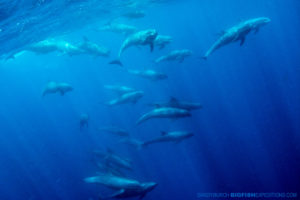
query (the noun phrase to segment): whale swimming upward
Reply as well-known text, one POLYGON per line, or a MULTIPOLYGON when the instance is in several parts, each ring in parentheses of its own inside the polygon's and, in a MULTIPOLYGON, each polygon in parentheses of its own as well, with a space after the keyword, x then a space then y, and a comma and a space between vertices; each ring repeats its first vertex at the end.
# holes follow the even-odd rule
POLYGON ((123 52, 128 48, 134 46, 142 46, 149 45, 152 53, 154 46, 154 42, 158 34, 156 30, 154 29, 148 29, 146 30, 140 31, 128 37, 123 43, 120 49, 118 54, 118 58, 115 60, 110 62, 109 64, 116 64, 122 66, 122 64, 120 60, 120 58, 123 52))
POLYGON ((207 59, 207 57, 211 55, 214 51, 226 45, 234 42, 239 41, 241 46, 244 44, 246 36, 247 35, 252 31, 254 31, 254 33, 257 33, 261 27, 267 24, 271 21, 269 18, 263 17, 259 17, 261 18, 256 18, 245 21, 229 29, 223 33, 221 37, 217 40, 205 54, 202 59, 207 59))

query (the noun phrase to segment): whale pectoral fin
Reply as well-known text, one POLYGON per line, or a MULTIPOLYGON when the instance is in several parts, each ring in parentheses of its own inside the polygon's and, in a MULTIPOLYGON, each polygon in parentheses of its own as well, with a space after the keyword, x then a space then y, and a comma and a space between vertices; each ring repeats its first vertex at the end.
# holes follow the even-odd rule
POLYGON ((153 52, 154 48, 154 44, 152 42, 150 45, 150 51, 153 52))
POLYGON ((146 192, 142 194, 139 198, 140 200, 144 198, 145 197, 147 193, 146 192))
POLYGON ((63 96, 64 96, 65 92, 64 94, 64 91, 60 91, 60 95, 63 96))
POLYGON ((254 34, 257 34, 259 32, 259 28, 257 28, 254 30, 254 34))
POLYGON ((242 46, 243 45, 245 41, 245 37, 243 37, 239 40, 242 40, 240 42, 240 46, 242 46))
POLYGON ((110 62, 108 63, 114 65, 118 65, 122 67, 123 67, 123 65, 121 61, 119 60, 121 59, 115 59, 117 60, 113 60, 110 62))
POLYGON ((111 197, 116 197, 124 193, 125 191, 125 189, 122 189, 118 191, 111 195, 111 197))
POLYGON ((177 104, 178 102, 177 98, 171 96, 169 102, 171 104, 177 104))
POLYGON ((184 61, 184 57, 183 57, 179 59, 179 63, 182 63, 184 61))
POLYGON ((168 134, 167 133, 166 131, 161 131, 161 135, 163 136, 168 134))
POLYGON ((220 37, 226 34, 226 31, 224 30, 222 30, 215 34, 216 36, 220 37))
POLYGON ((118 196, 123 194, 125 191, 126 190, 122 189, 114 193, 109 196, 105 197, 100 197, 99 195, 99 200, 110 199, 118 197, 118 196))

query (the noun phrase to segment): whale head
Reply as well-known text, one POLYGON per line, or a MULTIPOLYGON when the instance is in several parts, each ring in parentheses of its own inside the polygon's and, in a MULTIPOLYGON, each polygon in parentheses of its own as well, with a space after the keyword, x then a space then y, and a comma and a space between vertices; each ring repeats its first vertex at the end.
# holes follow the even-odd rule
POLYGON ((271 22, 271 19, 266 17, 262 17, 255 19, 254 25, 257 26, 263 26, 271 22))
POLYGON ((135 99, 143 98, 142 97, 144 96, 144 92, 142 91, 136 91, 131 94, 135 97, 135 99))
POLYGON ((185 56, 191 56, 192 55, 192 51, 190 50, 184 49, 186 50, 182 50, 182 54, 185 56))
POLYGON ((191 115, 191 114, 188 110, 182 109, 178 109, 178 115, 182 117, 190 117, 191 115))
POLYGON ((145 39, 147 43, 153 43, 156 38, 158 34, 156 30, 154 29, 149 29, 144 32, 145 39))

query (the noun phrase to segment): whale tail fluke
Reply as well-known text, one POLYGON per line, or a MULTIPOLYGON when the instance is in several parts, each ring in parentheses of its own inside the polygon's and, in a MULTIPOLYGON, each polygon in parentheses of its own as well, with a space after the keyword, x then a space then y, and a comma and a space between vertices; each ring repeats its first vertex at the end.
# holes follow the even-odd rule
POLYGON ((48 93, 47 90, 45 90, 43 91, 41 96, 42 96, 43 99, 47 94, 48 93))

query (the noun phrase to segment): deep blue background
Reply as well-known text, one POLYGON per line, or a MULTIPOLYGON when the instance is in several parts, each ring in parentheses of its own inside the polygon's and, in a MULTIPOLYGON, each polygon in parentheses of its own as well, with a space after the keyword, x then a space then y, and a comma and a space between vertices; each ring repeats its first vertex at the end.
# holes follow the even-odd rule
MULTIPOLYGON (((104 149, 109 146, 121 154, 131 158, 134 163, 134 171, 129 175, 142 181, 155 181, 160 184, 154 191, 147 195, 145 199, 175 200, 196 199, 197 192, 299 192, 300 184, 300 64, 299 60, 300 44, 300 3, 296 0, 250 0, 246 1, 232 0, 189 0, 169 3, 147 9, 147 15, 144 19, 121 22, 135 25, 141 29, 156 28, 160 34, 172 35, 174 39, 172 44, 163 50, 156 50, 151 54, 148 47, 127 49, 122 58, 125 68, 143 69, 151 68, 168 74, 169 80, 158 82, 152 82, 129 75, 121 68, 107 64, 109 59, 92 57, 84 55, 73 57, 27 53, 14 60, 0 62, 0 199, 6 200, 31 199, 81 199, 96 198, 100 191, 108 193, 103 187, 82 182, 83 177, 95 175, 96 169, 92 161, 92 151, 97 148, 104 149), (160 131, 185 130, 193 131, 196 136, 179 144, 159 144, 140 151, 117 142, 119 138, 97 132, 95 128, 108 125, 117 125, 130 131, 131 135, 139 139, 149 139, 159 135, 160 131), (194 111, 192 118, 174 121, 166 120, 157 120, 149 121, 139 126, 135 125, 136 120, 151 108, 145 105, 154 101, 168 100, 170 96, 189 101, 201 102, 204 110, 194 111), (205 61, 200 58, 217 38, 219 32, 236 24, 243 20, 263 16, 271 18, 271 23, 261 29, 258 34, 248 36, 243 47, 233 44, 218 50, 205 61), (123 84, 145 91, 145 95, 138 104, 108 107, 103 104, 115 96, 102 88, 106 84, 123 84), (172 50, 183 48, 191 49, 194 54, 183 63, 162 63, 157 65, 153 64, 154 59, 172 50), (56 95, 41 96, 44 85, 51 80, 71 83, 75 89, 63 97, 56 95), (89 113, 91 120, 88 130, 79 131, 79 117, 81 113, 89 113)), ((78 43, 85 36, 112 49, 111 58, 115 57, 124 37, 116 34, 93 31, 93 24, 62 38, 78 43)))

